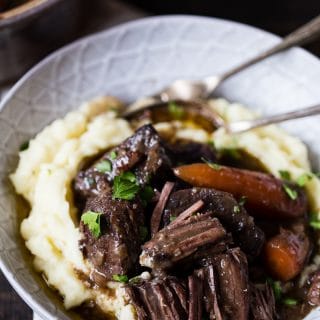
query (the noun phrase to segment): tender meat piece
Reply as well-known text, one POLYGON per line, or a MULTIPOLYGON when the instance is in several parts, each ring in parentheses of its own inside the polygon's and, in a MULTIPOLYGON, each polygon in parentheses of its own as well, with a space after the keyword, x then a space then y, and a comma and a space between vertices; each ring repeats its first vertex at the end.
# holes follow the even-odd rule
POLYGON ((186 141, 180 141, 173 144, 166 144, 166 148, 171 159, 173 164, 178 165, 182 163, 186 164, 198 162, 202 161, 202 159, 207 159, 208 161, 217 162, 217 157, 216 150, 211 146, 209 144, 205 144, 192 141, 184 142, 186 141))
POLYGON ((265 265, 274 278, 283 281, 289 281, 298 275, 304 267, 309 257, 311 248, 310 241, 304 230, 295 226, 294 230, 289 230, 282 228, 280 229, 280 233, 267 241, 264 250, 264 255, 265 265))
POLYGON ((231 193, 238 198, 244 195, 247 199, 246 206, 254 216, 271 219, 289 219, 301 217, 305 215, 307 211, 307 200, 305 192, 300 188, 289 182, 285 182, 272 176, 267 174, 224 166, 220 166, 218 170, 203 163, 198 163, 179 167, 174 169, 175 175, 184 181, 196 187, 214 188, 220 190, 231 193), (297 195, 295 199, 292 199, 284 188, 290 188, 291 192, 296 192, 297 195))
POLYGON ((80 227, 83 237, 80 241, 80 246, 85 257, 90 260, 94 267, 93 280, 98 284, 102 286, 106 279, 112 279, 112 276, 118 274, 122 275, 126 274, 129 275, 136 270, 141 243, 140 236, 140 229, 144 224, 144 215, 142 206, 137 201, 113 200, 111 194, 107 193, 103 193, 93 198, 88 199, 84 212, 91 211, 101 213, 100 219, 101 231, 101 235, 97 238, 92 234, 87 225, 81 222, 80 227))
POLYGON ((209 244, 215 244, 224 239, 226 235, 226 231, 225 230, 217 219, 210 216, 210 214, 203 214, 194 216, 186 217, 186 220, 174 221, 172 223, 155 234, 153 238, 147 242, 142 247, 143 250, 140 256, 140 265, 155 269, 153 271, 170 269, 172 267, 180 261, 196 253, 203 246, 209 244))
POLYGON ((249 315, 249 293, 248 272, 248 268, 246 256, 238 247, 234 249, 230 249, 227 253, 217 256, 214 267, 217 273, 220 291, 220 302, 222 314, 222 318, 225 320, 230 319, 247 320, 249 315))
POLYGON ((320 271, 318 271, 314 273, 309 281, 310 281, 310 286, 306 297, 306 301, 309 305, 314 306, 320 306, 320 271))
POLYGON ((254 320, 273 320, 277 318, 275 306, 275 299, 273 291, 269 284, 255 285, 252 284, 250 287, 250 308, 251 318, 254 320))
POLYGON ((174 183, 172 182, 166 182, 166 183, 163 188, 159 197, 159 199, 155 207, 151 216, 150 226, 151 232, 151 237, 153 237, 156 232, 158 232, 162 217, 163 210, 166 204, 171 192, 174 187, 174 183))
POLYGON ((206 311, 210 320, 222 320, 222 315, 218 303, 218 291, 217 278, 212 264, 206 267, 195 271, 195 275, 202 281, 203 289, 203 300, 206 311))
POLYGON ((189 307, 188 320, 201 320, 202 318, 202 308, 203 286, 203 281, 196 276, 198 275, 190 275, 188 278, 188 284, 189 300, 188 298, 189 303, 189 307))
POLYGON ((89 168, 79 172, 75 180, 74 186, 75 190, 80 196, 85 197, 98 194, 101 191, 108 189, 109 183, 113 181, 114 177, 126 171, 133 171, 137 179, 138 184, 142 186, 149 182, 150 178, 162 168, 170 165, 170 161, 162 144, 160 137, 154 128, 150 125, 144 125, 135 132, 135 134, 127 139, 121 144, 105 154, 89 168), (107 164, 109 170, 99 170, 99 164, 107 164))
POLYGON ((136 310, 138 318, 138 320, 157 320, 161 319, 168 320, 184 320, 188 319, 187 298, 187 291, 184 283, 173 277, 168 277, 164 279, 154 279, 150 281, 134 285, 131 284, 126 286, 126 292, 129 298, 130 303, 132 303, 136 310))
POLYGON ((164 223, 167 224, 170 222, 170 218, 179 216, 184 210, 192 205, 196 201, 201 200, 205 203, 200 212, 210 212, 219 219, 225 228, 232 233, 242 250, 251 255, 255 256, 259 254, 265 239, 263 231, 255 225, 254 220, 251 216, 249 216, 244 208, 238 204, 231 194, 224 192, 206 188, 192 188, 178 191, 172 194, 169 198, 164 214, 164 223))

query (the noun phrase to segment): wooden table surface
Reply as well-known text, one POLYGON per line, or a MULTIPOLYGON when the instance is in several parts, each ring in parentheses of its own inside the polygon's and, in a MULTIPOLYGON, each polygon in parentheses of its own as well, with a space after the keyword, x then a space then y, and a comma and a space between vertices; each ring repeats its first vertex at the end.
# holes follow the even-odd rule
MULTIPOLYGON (((145 15, 147 11, 153 14, 186 13, 209 15, 234 20, 257 26, 279 35, 283 36, 309 20, 311 18, 320 13, 320 7, 319 0, 303 0, 263 1, 255 1, 255 5, 251 5, 249 11, 243 6, 248 1, 227 1, 227 9, 225 6, 226 2, 220 1, 222 5, 215 1, 203 0, 186 1, 181 4, 181 1, 176 0, 166 1, 152 1, 147 3, 141 0, 126 1, 141 7, 141 11, 132 6, 124 5, 118 1, 107 1, 94 0, 93 2, 96 6, 91 13, 91 17, 82 33, 82 35, 97 31, 121 22, 130 20, 145 15)), ((28 320, 32 319, 32 312, 29 308, 14 291, 0 271, 0 319, 11 320, 28 320)), ((308 50, 320 57, 320 40, 312 45, 307 46, 308 50)), ((5 89, 0 87, 0 100, 1 98, 1 89, 5 89)))

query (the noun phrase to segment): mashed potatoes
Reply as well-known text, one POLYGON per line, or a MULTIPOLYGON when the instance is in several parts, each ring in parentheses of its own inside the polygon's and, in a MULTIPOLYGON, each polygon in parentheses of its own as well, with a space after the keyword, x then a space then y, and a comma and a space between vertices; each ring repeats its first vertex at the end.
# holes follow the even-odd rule
MULTIPOLYGON (((17 171, 10 176, 17 192, 27 199, 31 207, 30 215, 22 222, 21 232, 28 248, 34 256, 34 264, 38 271, 44 273, 49 284, 57 289, 63 297, 66 308, 75 307, 87 300, 93 299, 105 312, 114 314, 121 319, 135 319, 133 307, 126 302, 121 284, 110 282, 110 289, 114 294, 88 287, 77 276, 79 272, 90 275, 90 265, 85 262, 78 246, 80 234, 75 221, 76 210, 72 202, 71 191, 71 182, 85 158, 92 156, 109 147, 118 144, 134 132, 126 120, 117 118, 114 108, 120 108, 120 103, 112 97, 98 99, 82 106, 79 110, 71 112, 63 119, 57 120, 47 127, 32 140, 28 149, 20 153, 20 159, 17 171)), ((234 136, 229 136, 222 128, 210 135, 205 130, 188 127, 178 121, 171 123, 159 123, 155 125, 156 129, 164 134, 172 133, 179 137, 205 142, 213 140, 217 148, 241 148, 259 159, 270 172, 277 176, 280 170, 288 170, 294 180, 302 174, 311 172, 305 145, 297 139, 290 136, 277 127, 271 126, 234 136)), ((219 99, 210 101, 211 107, 220 113, 226 121, 232 121, 251 118, 255 115, 239 104, 229 104, 226 100, 219 99)), ((320 216, 320 181, 313 177, 307 183, 306 187, 312 208, 320 216)))

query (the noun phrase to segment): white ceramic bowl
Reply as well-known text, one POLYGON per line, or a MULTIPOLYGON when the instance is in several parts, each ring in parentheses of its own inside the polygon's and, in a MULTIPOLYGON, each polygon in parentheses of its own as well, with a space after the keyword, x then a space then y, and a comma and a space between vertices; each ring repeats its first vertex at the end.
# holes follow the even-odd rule
MULTIPOLYGON (((70 319, 71 315, 63 311, 61 304, 42 284, 40 276, 34 273, 28 261, 28 256, 19 236, 18 229, 17 204, 21 207, 8 180, 8 174, 13 171, 17 163, 17 155, 20 144, 34 135, 53 120, 64 115, 68 111, 77 107, 83 101, 105 94, 115 95, 126 101, 132 101, 139 97, 153 93, 177 78, 199 78, 226 70, 235 64, 278 42, 279 38, 263 31, 237 23, 217 19, 188 16, 163 16, 144 19, 122 25, 107 31, 76 42, 53 54, 36 66, 18 82, 1 104, 0 125, 0 266, 9 281, 24 300, 44 319, 70 319)), ((273 57, 247 70, 227 81, 215 93, 233 101, 239 101, 265 114, 294 109, 320 102, 320 61, 302 49, 295 48, 273 57)), ((302 139, 309 145, 313 164, 316 170, 320 167, 320 147, 318 140, 320 133, 320 117, 315 117, 286 123, 285 128, 302 139)), ((313 313, 310 318, 319 319, 319 314, 313 313)))

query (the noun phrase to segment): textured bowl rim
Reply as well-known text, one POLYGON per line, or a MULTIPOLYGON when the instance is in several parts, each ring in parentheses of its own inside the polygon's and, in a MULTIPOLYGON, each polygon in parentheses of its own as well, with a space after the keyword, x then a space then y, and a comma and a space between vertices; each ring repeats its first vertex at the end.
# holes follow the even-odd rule
MULTIPOLYGON (((99 39, 101 35, 107 34, 111 35, 120 31, 124 28, 138 26, 142 24, 148 24, 149 21, 155 22, 187 20, 197 22, 206 21, 211 22, 213 21, 222 22, 250 30, 254 30, 269 37, 280 41, 281 37, 259 28, 242 23, 229 20, 212 17, 192 15, 182 14, 174 14, 170 15, 163 15, 141 18, 131 21, 123 23, 109 29, 101 31, 79 39, 53 52, 33 67, 23 76, 16 83, 9 91, 1 102, 0 105, 0 114, 6 105, 15 94, 24 84, 35 73, 44 66, 49 63, 57 56, 66 53, 81 44, 85 40, 99 39)), ((8 265, 3 262, 0 255, 0 269, 11 285, 18 294, 35 313, 45 320, 50 319, 57 319, 54 315, 47 311, 43 305, 35 301, 27 290, 24 289, 14 277, 8 265)), ((307 57, 319 63, 320 60, 313 54, 302 48, 297 48, 307 57)), ((62 0, 51 0, 54 2, 58 2, 62 0)))

